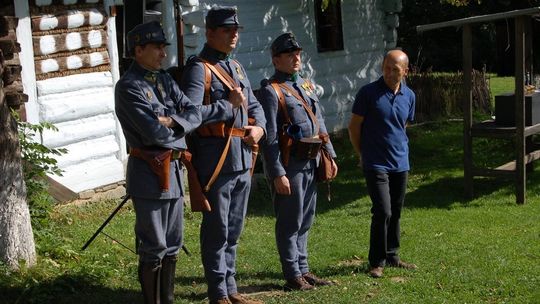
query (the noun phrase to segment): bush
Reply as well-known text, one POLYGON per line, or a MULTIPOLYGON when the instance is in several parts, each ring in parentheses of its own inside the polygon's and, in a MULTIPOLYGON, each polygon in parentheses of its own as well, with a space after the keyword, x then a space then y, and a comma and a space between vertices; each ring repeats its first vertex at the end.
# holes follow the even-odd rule
POLYGON ((50 123, 46 122, 42 122, 38 124, 32 124, 28 122, 21 121, 16 112, 12 112, 18 123, 18 129, 19 141, 22 151, 23 171, 27 192, 27 200, 31 215, 32 227, 37 231, 47 226, 50 211, 53 205, 54 200, 48 192, 48 186, 45 178, 47 174, 61 175, 62 171, 57 165, 57 161, 53 157, 54 155, 58 156, 66 153, 66 149, 50 149, 36 140, 42 137, 43 130, 58 130, 50 123))
MULTIPOLYGON (((416 121, 422 121, 431 120, 443 117, 461 117, 463 110, 463 73, 436 73, 430 72, 416 73, 412 72, 407 77, 407 85, 416 93, 416 121)), ((487 76, 484 72, 473 70, 473 109, 482 113, 491 113, 491 102, 490 91, 487 76)))

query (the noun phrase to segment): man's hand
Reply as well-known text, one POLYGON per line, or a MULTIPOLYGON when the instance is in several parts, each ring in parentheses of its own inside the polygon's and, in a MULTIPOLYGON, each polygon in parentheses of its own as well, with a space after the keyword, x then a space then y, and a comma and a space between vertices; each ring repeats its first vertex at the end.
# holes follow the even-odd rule
POLYGON ((252 146, 255 144, 257 144, 264 134, 264 129, 258 126, 246 126, 243 128, 248 131, 246 136, 242 138, 244 139, 243 140, 247 145, 252 146))
POLYGON ((338 173, 338 167, 336 161, 335 163, 335 159, 332 158, 332 166, 333 172, 335 172, 336 177, 338 173))
POLYGON ((290 195, 291 193, 290 184, 288 178, 285 176, 281 176, 274 178, 274 179, 273 183, 277 193, 283 195, 290 195))
POLYGON ((160 124, 164 126, 169 128, 173 128, 177 126, 177 124, 173 119, 169 117, 159 116, 158 119, 160 124))
POLYGON ((229 98, 229 102, 232 104, 233 108, 239 107, 247 101, 247 99, 243 93, 241 88, 240 87, 236 87, 234 90, 230 91, 229 98))

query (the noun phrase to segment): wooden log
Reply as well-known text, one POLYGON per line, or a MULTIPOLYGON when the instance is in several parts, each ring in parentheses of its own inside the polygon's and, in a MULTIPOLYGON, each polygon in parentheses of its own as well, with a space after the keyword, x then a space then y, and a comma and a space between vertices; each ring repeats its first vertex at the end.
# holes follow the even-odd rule
MULTIPOLYGON (((11 55, 11 58, 5 58, 4 65, 20 65, 19 55, 16 53, 15 53, 11 55)), ((1 49, 0 51, 1 53, 1 49)))
POLYGON ((17 40, 16 31, 14 30, 8 30, 7 32, 3 33, 0 32, 0 41, 14 40, 15 41, 17 40))
POLYGON ((17 53, 21 51, 20 44, 18 43, 14 40, 10 40, 4 41, 0 40, 0 48, 3 52, 5 58, 9 59, 13 57, 12 53, 17 53))
POLYGON ((18 24, 18 18, 11 16, 1 15, 0 18, 0 36, 4 35, 11 30, 15 30, 18 24))
POLYGON ((12 84, 4 86, 4 91, 6 95, 11 94, 22 92, 23 92, 23 86, 21 81, 16 81, 12 83, 12 84))
POLYGON ((20 92, 16 92, 18 93, 6 93, 5 97, 5 101, 8 106, 14 109, 19 109, 19 107, 28 101, 28 95, 20 92))
POLYGON ((19 65, 9 65, 4 67, 4 71, 2 75, 2 78, 6 86, 11 84, 20 78, 22 69, 23 68, 19 65))

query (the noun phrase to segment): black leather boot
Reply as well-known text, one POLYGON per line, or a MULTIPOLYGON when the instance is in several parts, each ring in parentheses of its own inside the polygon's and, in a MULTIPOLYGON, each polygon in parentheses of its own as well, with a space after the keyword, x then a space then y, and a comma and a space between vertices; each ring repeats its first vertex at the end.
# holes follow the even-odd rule
POLYGON ((160 280, 161 264, 153 262, 147 263, 143 262, 139 262, 138 273, 145 304, 161 304, 160 299, 160 280))
POLYGON ((173 256, 165 256, 162 261, 162 265, 160 277, 161 279, 160 284, 161 290, 160 288, 161 304, 174 304, 174 293, 175 273, 177 258, 176 254, 173 256))

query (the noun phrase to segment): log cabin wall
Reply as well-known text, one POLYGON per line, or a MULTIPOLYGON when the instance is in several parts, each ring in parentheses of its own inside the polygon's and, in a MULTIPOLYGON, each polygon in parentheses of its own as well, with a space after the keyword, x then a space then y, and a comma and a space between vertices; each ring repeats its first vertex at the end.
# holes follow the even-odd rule
POLYGON ((109 17, 104 8, 103 0, 29 0, 28 6, 31 28, 33 57, 34 61, 37 111, 39 121, 51 122, 58 128, 58 132, 46 131, 42 137, 42 143, 51 148, 66 148, 69 152, 57 158, 59 167, 64 171, 63 176, 51 176, 55 187, 62 186, 67 188, 61 197, 66 200, 66 191, 74 194, 72 198, 76 198, 77 194, 92 192, 97 188, 104 188, 124 183, 124 169, 121 159, 125 157, 125 150, 117 120, 114 114, 114 78, 109 39, 116 39, 108 33, 109 17))

